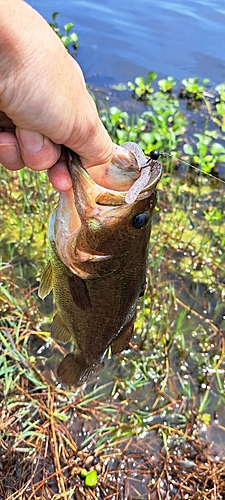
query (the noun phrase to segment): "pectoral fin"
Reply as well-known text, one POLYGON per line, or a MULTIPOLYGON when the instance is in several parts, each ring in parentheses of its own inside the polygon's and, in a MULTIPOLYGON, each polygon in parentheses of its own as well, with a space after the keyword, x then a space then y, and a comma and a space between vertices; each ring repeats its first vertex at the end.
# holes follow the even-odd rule
POLYGON ((62 319, 58 312, 54 317, 51 327, 51 330, 50 328, 51 335, 55 340, 65 344, 70 341, 71 337, 71 335, 64 324, 62 319))
POLYGON ((121 331, 116 339, 112 342, 111 346, 111 350, 113 355, 116 354, 121 353, 128 345, 131 339, 133 332, 135 317, 133 317, 130 321, 130 322, 125 325, 121 331))
POLYGON ((40 283, 38 291, 38 294, 41 299, 44 299, 51 291, 53 287, 53 280, 52 273, 52 269, 50 261, 49 261, 41 277, 40 283))
POLYGON ((89 294, 86 282, 81 278, 75 275, 68 277, 70 291, 75 304, 77 305, 77 307, 84 311, 90 309, 91 307, 90 297, 89 294))

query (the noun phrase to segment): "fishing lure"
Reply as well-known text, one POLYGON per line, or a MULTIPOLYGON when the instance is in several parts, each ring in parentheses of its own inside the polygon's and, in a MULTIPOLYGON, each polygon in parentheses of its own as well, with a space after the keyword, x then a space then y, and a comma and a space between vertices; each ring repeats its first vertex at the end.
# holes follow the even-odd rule
MULTIPOLYGON (((127 204, 131 204, 135 202, 138 196, 145 187, 148 186, 152 173, 152 169, 157 165, 161 165, 157 160, 160 154, 158 150, 152 150, 149 155, 146 163, 146 157, 140 148, 135 144, 133 144, 133 147, 129 146, 129 147, 135 155, 140 173, 140 176, 134 183, 128 191, 126 195, 125 200, 127 204)), ((126 144, 132 144, 130 143, 126 143, 122 146, 126 148, 126 144)))

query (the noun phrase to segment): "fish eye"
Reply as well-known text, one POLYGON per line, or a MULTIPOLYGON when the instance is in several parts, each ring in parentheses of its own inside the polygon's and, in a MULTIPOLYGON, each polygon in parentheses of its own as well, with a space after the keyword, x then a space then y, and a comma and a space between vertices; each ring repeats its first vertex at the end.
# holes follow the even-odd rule
POLYGON ((147 225, 149 218, 147 213, 145 212, 138 214, 133 217, 131 222, 133 227, 136 229, 140 229, 147 225))

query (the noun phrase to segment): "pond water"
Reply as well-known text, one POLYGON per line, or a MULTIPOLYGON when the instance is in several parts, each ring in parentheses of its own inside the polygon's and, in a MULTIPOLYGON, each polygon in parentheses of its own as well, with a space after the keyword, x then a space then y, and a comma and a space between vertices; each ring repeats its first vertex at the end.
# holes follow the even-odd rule
POLYGON ((121 81, 125 82, 139 75, 145 75, 149 70, 153 70, 160 76, 166 76, 170 75, 179 80, 185 77, 196 76, 203 78, 209 78, 213 85, 223 81, 225 70, 225 53, 224 49, 225 41, 225 7, 224 0, 190 0, 186 3, 182 0, 139 0, 135 2, 128 0, 70 0, 63 2, 59 0, 29 0, 30 4, 36 9, 50 22, 52 13, 56 11, 60 13, 58 20, 60 27, 67 22, 73 22, 79 37, 78 61, 81 65, 87 80, 99 83, 113 83, 121 81))

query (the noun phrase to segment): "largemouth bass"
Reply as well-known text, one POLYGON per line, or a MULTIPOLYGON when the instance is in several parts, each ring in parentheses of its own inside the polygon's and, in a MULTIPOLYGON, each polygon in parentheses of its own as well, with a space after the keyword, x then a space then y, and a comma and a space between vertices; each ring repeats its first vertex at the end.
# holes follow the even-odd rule
POLYGON ((59 377, 64 384, 78 386, 104 366, 103 359, 110 345, 113 354, 121 352, 128 344, 132 335, 138 297, 142 295, 145 287, 147 258, 152 216, 156 201, 156 186, 161 176, 162 170, 160 162, 147 159, 136 143, 125 143, 122 147, 115 145, 112 162, 103 173, 99 167, 90 168, 87 172, 82 166, 78 156, 73 153, 69 154, 69 166, 73 187, 69 192, 60 193, 59 203, 49 219, 49 262, 42 276, 39 288, 39 297, 44 298, 53 290, 57 312, 51 326, 51 335, 57 341, 65 343, 74 338, 76 346, 75 352, 67 354, 60 364, 57 371, 59 377))

